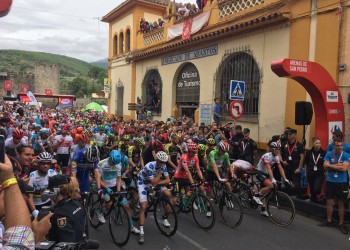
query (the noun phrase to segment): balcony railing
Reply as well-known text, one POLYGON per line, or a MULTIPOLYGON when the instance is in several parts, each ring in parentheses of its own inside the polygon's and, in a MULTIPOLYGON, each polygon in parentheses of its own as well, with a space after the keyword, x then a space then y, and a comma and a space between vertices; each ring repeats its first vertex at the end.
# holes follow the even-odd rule
POLYGON ((147 33, 143 35, 144 46, 146 46, 154 43, 157 42, 161 41, 164 37, 164 28, 158 28, 154 30, 147 33))
POLYGON ((264 0, 219 0, 219 14, 220 18, 222 18, 253 7, 264 3, 264 0))

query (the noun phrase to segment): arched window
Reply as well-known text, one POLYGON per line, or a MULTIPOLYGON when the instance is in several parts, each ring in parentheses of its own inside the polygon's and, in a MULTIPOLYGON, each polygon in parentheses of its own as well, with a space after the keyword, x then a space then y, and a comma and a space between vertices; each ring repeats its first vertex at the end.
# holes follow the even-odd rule
POLYGON ((159 113, 161 112, 162 101, 162 81, 159 73, 157 69, 152 69, 148 71, 147 71, 142 84, 142 103, 144 104, 148 107, 152 108, 152 110, 159 113), (159 101, 158 106, 157 103, 158 99, 159 101))
POLYGON ((126 32, 126 38, 125 47, 125 51, 128 52, 130 51, 130 45, 131 47, 130 42, 131 40, 130 29, 127 29, 126 32))
POLYGON ((248 117, 257 118, 259 111, 259 98, 260 76, 260 72, 257 64, 255 60, 250 53, 244 52, 238 52, 233 54, 223 63, 221 67, 224 67, 218 72, 222 72, 219 76, 220 92, 218 95, 221 99, 220 101, 225 115, 229 115, 228 110, 231 100, 229 99, 230 85, 230 80, 245 81, 244 107, 244 111, 243 116, 248 117))
POLYGON ((119 52, 120 54, 124 53, 124 35, 122 31, 119 36, 119 52))
POLYGON ((113 41, 113 56, 114 56, 118 54, 118 37, 119 36, 115 35, 113 41))

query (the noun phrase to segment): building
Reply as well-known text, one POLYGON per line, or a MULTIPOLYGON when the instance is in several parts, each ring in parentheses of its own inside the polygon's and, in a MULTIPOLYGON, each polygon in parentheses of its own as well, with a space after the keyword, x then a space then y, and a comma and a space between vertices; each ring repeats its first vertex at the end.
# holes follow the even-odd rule
MULTIPOLYGON (((230 101, 230 80, 245 81, 244 108, 243 116, 235 122, 251 129, 251 136, 263 147, 271 136, 282 132, 285 126, 297 128, 300 140, 304 126, 296 126, 294 122, 296 101, 310 101, 311 99, 306 90, 295 80, 278 77, 271 69, 271 63, 276 60, 286 58, 308 61, 314 61, 320 64, 327 70, 338 85, 339 91, 343 98, 339 100, 344 106, 345 114, 349 114, 348 94, 349 96, 350 74, 346 66, 350 61, 350 39, 349 2, 337 0, 208 0, 204 8, 195 17, 184 20, 176 20, 177 6, 171 1, 127 0, 103 17, 102 21, 109 23, 109 79, 111 86, 109 109, 110 114, 122 115, 126 118, 136 118, 135 111, 128 110, 128 103, 135 103, 138 97, 145 103, 152 103, 152 92, 156 91, 161 99, 158 113, 154 114, 154 119, 166 120, 170 115, 179 116, 185 114, 194 117, 197 122, 208 122, 208 115, 211 116, 214 97, 220 97, 226 121, 233 121, 228 114, 230 101), (149 32, 142 32, 140 24, 142 19, 152 22, 164 17, 165 26, 149 32)), ((306 128, 306 141, 321 131, 315 131, 314 118, 312 124, 306 128)), ((343 130, 349 136, 349 116, 347 115, 343 130)))

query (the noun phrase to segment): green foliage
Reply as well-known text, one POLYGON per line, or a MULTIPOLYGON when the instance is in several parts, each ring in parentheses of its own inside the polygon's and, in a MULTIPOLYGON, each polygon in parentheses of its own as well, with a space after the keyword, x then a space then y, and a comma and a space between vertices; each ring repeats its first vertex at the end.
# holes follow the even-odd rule
POLYGON ((85 96, 90 97, 92 92, 93 93, 101 92, 103 88, 103 86, 95 81, 89 81, 85 78, 79 77, 77 77, 70 81, 69 82, 67 88, 67 94, 74 95, 77 97, 81 97, 81 98, 85 96))

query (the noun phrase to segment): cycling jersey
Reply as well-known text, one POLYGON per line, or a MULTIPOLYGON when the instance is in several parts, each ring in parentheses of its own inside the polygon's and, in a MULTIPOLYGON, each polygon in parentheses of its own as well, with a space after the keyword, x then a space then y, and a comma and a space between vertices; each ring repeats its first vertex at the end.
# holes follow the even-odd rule
POLYGON ((105 133, 99 134, 101 133, 98 133, 94 134, 94 136, 95 142, 98 147, 100 147, 104 146, 104 145, 106 141, 107 137, 105 133))
POLYGON ((178 159, 180 159, 182 154, 180 146, 176 145, 172 144, 174 143, 169 143, 164 146, 164 151, 168 154, 170 158, 172 163, 176 166, 178 165, 178 159))
POLYGON ((98 160, 97 160, 93 163, 87 161, 85 156, 84 155, 84 151, 80 150, 82 151, 75 152, 72 158, 72 167, 71 169, 72 173, 76 173, 76 177, 79 183, 80 191, 81 193, 88 192, 90 191, 89 174, 90 170, 95 169, 93 170, 98 170, 98 160))
POLYGON ((57 154, 69 154, 69 149, 73 144, 73 138, 69 135, 64 135, 66 136, 60 135, 56 135, 54 139, 55 139, 55 143, 60 142, 61 142, 57 149, 57 154))
POLYGON ((41 199, 41 191, 42 191, 48 187, 48 183, 49 177, 56 175, 56 174, 55 170, 51 169, 50 168, 45 176, 43 176, 39 175, 38 170, 31 172, 29 176, 30 178, 28 185, 33 187, 37 194, 34 194, 33 197, 34 204, 37 206, 37 205, 41 205, 47 203, 50 199, 47 200, 43 202, 41 199))
POLYGON ((109 188, 114 187, 117 185, 117 177, 121 176, 121 168, 122 170, 121 164, 112 164, 109 160, 109 158, 105 158, 107 159, 101 160, 98 164, 98 169, 101 174, 102 179, 106 186, 107 187, 109 188))
POLYGON ((205 151, 202 155, 200 154, 198 154, 199 164, 200 167, 204 168, 204 160, 207 160, 207 156, 205 151))
POLYGON ((268 174, 266 167, 267 164, 271 166, 272 168, 275 164, 280 165, 280 160, 278 156, 275 156, 271 153, 273 152, 269 152, 267 153, 266 153, 262 156, 261 157, 257 166, 257 170, 265 174, 268 174))
MULTIPOLYGON (((156 161, 152 161, 145 165, 145 166, 138 174, 138 178, 137 176, 138 182, 138 190, 140 203, 141 202, 147 201, 147 192, 152 185, 151 182, 158 174, 162 174, 165 176, 163 177, 169 176, 166 165, 162 167, 157 169, 156 166, 156 161)), ((163 187, 162 186, 161 191, 163 191, 167 187, 163 187)))
POLYGON ((20 143, 15 144, 13 141, 13 137, 9 138, 5 140, 5 147, 10 148, 16 148, 21 145, 28 146, 28 137, 24 136, 19 142, 20 143))
POLYGON ((139 148, 137 150, 135 146, 130 146, 128 149, 128 158, 132 158, 130 159, 137 165, 139 163, 142 156, 142 150, 143 149, 139 148))
POLYGON ((212 150, 209 155, 208 160, 207 170, 213 172, 214 172, 213 165, 215 162, 219 172, 223 170, 221 170, 223 164, 225 164, 227 166, 231 165, 230 164, 229 157, 228 153, 225 152, 224 154, 220 155, 218 150, 212 150))
POLYGON ((192 170, 194 169, 196 172, 199 171, 200 171, 199 164, 199 160, 197 156, 191 157, 188 156, 188 154, 183 154, 180 159, 179 162, 179 166, 174 176, 175 178, 179 178, 188 179, 188 176, 185 169, 188 168, 192 170))
POLYGON ((124 143, 126 142, 122 141, 119 141, 118 144, 118 150, 123 154, 128 155, 128 148, 129 146, 124 143))
POLYGON ((250 164, 249 162, 242 160, 237 160, 233 162, 232 165, 235 169, 241 170, 245 171, 253 169, 252 168, 251 162, 250 164))

